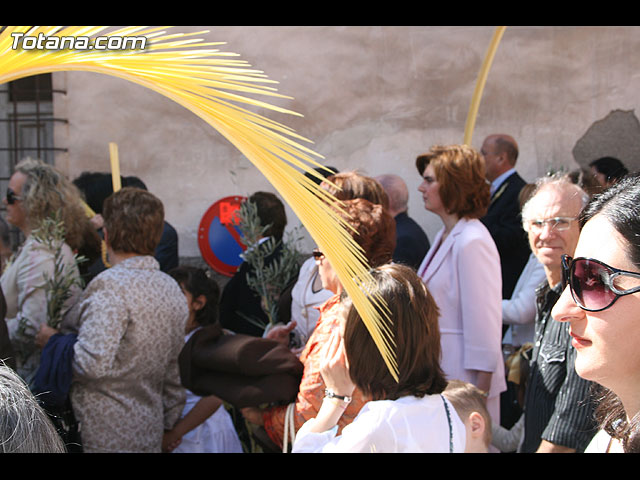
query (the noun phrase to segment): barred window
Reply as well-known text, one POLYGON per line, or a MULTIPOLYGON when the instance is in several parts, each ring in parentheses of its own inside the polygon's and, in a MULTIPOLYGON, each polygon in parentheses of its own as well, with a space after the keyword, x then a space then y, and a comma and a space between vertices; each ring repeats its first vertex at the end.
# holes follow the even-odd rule
MULTIPOLYGON (((53 101, 54 95, 65 92, 53 90, 52 74, 48 73, 26 77, 0 85, 0 195, 4 196, 8 182, 18 162, 26 157, 37 158, 53 165, 56 151, 63 150, 54 146, 54 122, 66 122, 66 120, 54 117, 53 101)), ((16 245, 19 240, 19 232, 12 231, 12 247, 16 245)), ((4 205, 0 203, 3 217, 6 212, 4 205)))

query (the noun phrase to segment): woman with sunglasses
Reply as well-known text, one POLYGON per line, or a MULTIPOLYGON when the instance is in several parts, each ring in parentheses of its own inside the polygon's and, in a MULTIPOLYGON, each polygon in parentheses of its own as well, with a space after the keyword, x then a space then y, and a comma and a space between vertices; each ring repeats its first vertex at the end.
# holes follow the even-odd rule
MULTIPOLYGON (((323 288, 316 263, 316 258, 310 257, 302 265, 294 285, 281 294, 279 308, 279 319, 283 324, 270 329, 266 334, 267 338, 278 340, 283 343, 288 342, 291 348, 298 353, 302 350, 313 331, 319 319, 319 307, 333 295, 331 291, 323 288)), ((357 198, 364 198, 372 203, 381 205, 388 209, 389 205, 388 195, 381 184, 376 179, 361 174, 355 171, 346 171, 327 176, 325 181, 320 182, 320 186, 339 200, 351 200, 357 198)))
POLYGON ((563 257, 563 275, 567 286, 552 311, 555 320, 570 323, 570 333, 576 352, 575 368, 578 375, 598 384, 603 390, 597 393, 598 406, 595 412, 601 429, 589 446, 586 452, 640 452, 640 327, 637 322, 640 308, 640 245, 637 238, 640 233, 640 177, 633 177, 621 181, 594 198, 581 214, 582 227, 574 258, 563 257))
MULTIPOLYGON (((332 292, 333 296, 320 307, 320 316, 316 326, 299 357, 304 366, 299 392, 292 408, 294 427, 296 431, 309 419, 315 417, 324 400, 325 386, 320 373, 320 364, 324 357, 324 349, 334 331, 340 327, 342 312, 340 297, 343 287, 333 267, 323 252, 316 250, 314 254, 323 288, 332 292)), ((370 267, 376 267, 390 262, 395 248, 395 222, 387 210, 381 205, 374 204, 365 199, 358 198, 344 201, 344 205, 336 206, 336 211, 351 228, 348 229, 356 243, 361 247, 370 267)), ((282 448, 284 441, 284 431, 288 406, 273 406, 263 410, 251 407, 242 410, 244 417, 250 422, 264 427, 271 441, 282 448)), ((338 424, 340 429, 352 421, 366 401, 362 391, 356 390, 352 396, 352 400, 339 420, 338 424)))
MULTIPOLYGON (((3 201, 6 207, 6 220, 19 229, 25 239, 12 262, 5 269, 0 280, 7 304, 7 325, 16 356, 18 373, 29 383, 32 379, 40 363, 40 351, 34 343, 34 338, 41 325, 46 324, 49 319, 45 287, 46 279, 53 276, 56 261, 55 252, 39 239, 36 231, 45 219, 54 214, 59 214, 65 229, 64 242, 61 252, 60 266, 78 281, 80 274, 73 255, 74 251, 84 253, 88 247, 96 257, 99 253, 100 241, 90 225, 83 208, 78 190, 56 169, 38 160, 26 159, 19 163, 9 181, 6 196, 3 201)), ((70 288, 62 309, 63 317, 78 299, 81 289, 77 283, 70 288)), ((75 327, 64 319, 60 328, 64 331, 74 331, 75 327)))

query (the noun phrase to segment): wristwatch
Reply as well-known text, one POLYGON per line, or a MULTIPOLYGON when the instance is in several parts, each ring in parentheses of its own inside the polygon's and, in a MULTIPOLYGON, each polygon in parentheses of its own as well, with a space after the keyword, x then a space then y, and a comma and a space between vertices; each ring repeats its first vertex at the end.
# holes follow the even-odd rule
POLYGON ((350 396, 345 396, 339 395, 334 392, 330 389, 326 388, 325 391, 325 397, 328 398, 334 398, 342 401, 346 404, 348 404, 352 401, 352 397, 350 396))

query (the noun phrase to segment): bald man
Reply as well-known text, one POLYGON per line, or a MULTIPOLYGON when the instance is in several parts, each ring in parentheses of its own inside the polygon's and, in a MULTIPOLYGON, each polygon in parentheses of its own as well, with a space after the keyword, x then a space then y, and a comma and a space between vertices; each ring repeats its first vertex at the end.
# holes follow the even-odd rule
POLYGON ((428 237, 418 223, 408 216, 408 202, 409 196, 406 184, 402 178, 396 175, 390 174, 386 174, 375 178, 384 188, 389 198, 389 210, 396 222, 396 248, 393 255, 393 261, 396 263, 401 263, 417 269, 421 263, 430 247, 430 243, 428 237))
POLYGON ((481 152, 485 159, 486 169, 486 177, 491 185, 491 202, 487 213, 481 220, 489 231, 497 247, 501 261, 503 299, 510 299, 516 283, 531 253, 528 243, 526 233, 522 226, 518 196, 526 182, 520 177, 515 168, 518 155, 518 146, 513 137, 505 134, 492 134, 485 139, 481 148, 481 152))

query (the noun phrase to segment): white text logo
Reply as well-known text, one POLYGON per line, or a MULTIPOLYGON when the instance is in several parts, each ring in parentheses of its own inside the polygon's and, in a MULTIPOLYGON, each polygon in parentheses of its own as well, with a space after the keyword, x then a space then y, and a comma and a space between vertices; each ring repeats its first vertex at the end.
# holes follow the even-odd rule
POLYGON ((41 33, 37 36, 27 36, 23 33, 16 32, 11 34, 13 38, 12 49, 22 48, 24 50, 62 50, 66 49, 73 50, 141 50, 146 48, 146 44, 147 38, 141 36, 125 37, 117 36, 99 36, 94 39, 84 36, 46 36, 41 33))

